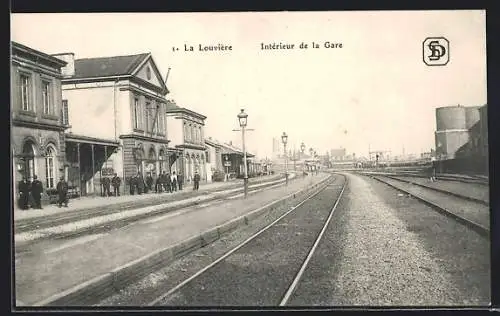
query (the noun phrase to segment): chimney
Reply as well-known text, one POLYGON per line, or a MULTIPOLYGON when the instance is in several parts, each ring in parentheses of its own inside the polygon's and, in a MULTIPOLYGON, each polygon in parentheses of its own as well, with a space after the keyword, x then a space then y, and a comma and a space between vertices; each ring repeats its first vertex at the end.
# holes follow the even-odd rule
POLYGON ((63 77, 65 78, 72 77, 76 74, 75 73, 74 53, 61 53, 57 54, 53 54, 52 56, 56 58, 60 59, 66 62, 68 64, 65 66, 61 69, 63 77))
POLYGON ((232 147, 232 141, 231 141, 229 143, 232 147))

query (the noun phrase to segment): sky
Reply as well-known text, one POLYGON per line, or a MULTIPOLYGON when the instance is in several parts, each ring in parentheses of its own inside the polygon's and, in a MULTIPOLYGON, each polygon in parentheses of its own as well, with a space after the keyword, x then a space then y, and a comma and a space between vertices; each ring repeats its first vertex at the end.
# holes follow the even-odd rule
POLYGON ((322 154, 330 149, 342 147, 359 157, 368 155, 368 150, 386 150, 395 155, 427 151, 434 147, 435 111, 437 107, 455 105, 474 106, 487 104, 486 75, 486 33, 485 10, 450 10, 444 11, 248 12, 216 13, 87 13, 11 14, 11 36, 12 40, 49 54, 73 51, 76 59, 83 58, 113 56, 150 52, 164 78, 171 67, 167 83, 170 93, 167 97, 178 104, 207 116, 204 134, 220 141, 241 145, 241 134, 232 130, 239 128, 237 115, 243 108, 248 115, 248 128, 255 129, 246 135, 247 148, 262 158, 272 156, 272 139, 286 132, 289 136, 288 147, 299 149, 301 142, 322 154), (424 65, 422 44, 426 37, 443 36, 450 42, 450 61, 446 66, 432 67, 424 65), (197 51, 200 45, 232 45, 232 51, 197 51), (295 49, 261 50, 261 44, 295 44, 295 49), (325 42, 342 43, 342 48, 325 48, 325 42), (185 51, 184 45, 193 46, 194 52, 185 51), (309 44, 307 49, 299 49, 301 43, 309 44), (313 41, 321 48, 311 48, 313 41))

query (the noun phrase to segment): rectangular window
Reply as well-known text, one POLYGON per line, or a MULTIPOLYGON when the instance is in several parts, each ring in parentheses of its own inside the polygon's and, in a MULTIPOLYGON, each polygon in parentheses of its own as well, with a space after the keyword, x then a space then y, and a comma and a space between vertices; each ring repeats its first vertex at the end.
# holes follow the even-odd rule
POLYGON ((136 96, 134 99, 134 127, 135 129, 139 129, 142 127, 141 120, 141 115, 139 99, 136 96))
POLYGON ((152 122, 153 118, 151 116, 151 111, 150 113, 151 107, 151 103, 148 99, 145 104, 146 118, 146 131, 151 133, 154 131, 150 130, 152 127, 152 122))
POLYGON ((156 135, 161 134, 161 125, 160 114, 161 104, 159 103, 156 104, 155 117, 155 121, 154 125, 155 127, 156 135))
POLYGON ((63 125, 69 125, 69 116, 68 101, 66 100, 62 100, 62 119, 63 125))
POLYGON ((52 114, 53 111, 51 101, 52 103, 51 92, 51 86, 50 82, 46 81, 42 81, 42 95, 43 113, 46 114, 52 114))
POLYGON ((159 111, 161 112, 159 113, 161 126, 160 132, 162 135, 166 135, 166 131, 165 114, 164 116, 163 111, 159 111))
POLYGON ((49 188, 53 188, 55 187, 54 174, 54 159, 52 156, 48 156, 47 158, 46 156, 46 187, 49 188))
POLYGON ((22 110, 27 111, 33 111, 33 106, 31 98, 31 78, 30 76, 25 74, 21 74, 20 76, 21 98, 22 106, 22 110))

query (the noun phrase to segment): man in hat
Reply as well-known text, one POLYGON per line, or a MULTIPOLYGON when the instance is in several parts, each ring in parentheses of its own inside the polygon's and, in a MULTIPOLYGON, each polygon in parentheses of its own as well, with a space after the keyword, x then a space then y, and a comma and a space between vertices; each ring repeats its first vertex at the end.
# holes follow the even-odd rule
POLYGON ((117 173, 114 173, 114 176, 111 181, 114 189, 114 196, 120 196, 120 189, 121 181, 120 177, 117 176, 117 173))
POLYGON ((18 184, 20 194, 19 205, 21 209, 26 210, 29 208, 29 199, 31 188, 31 184, 25 176, 23 176, 23 179, 19 182, 19 186, 18 184))
POLYGON ((146 188, 147 188, 145 192, 152 192, 153 185, 154 181, 152 174, 152 172, 150 172, 146 178, 146 188))
POLYGON ((109 178, 107 177, 103 177, 102 180, 103 192, 103 196, 105 197, 109 197, 110 195, 110 182, 111 182, 109 178))
POLYGON ((171 179, 170 174, 164 171, 163 178, 163 183, 165 191, 166 192, 170 193, 172 192, 171 179))
POLYGON ((64 176, 62 176, 61 175, 60 180, 57 185, 57 190, 59 199, 58 201, 58 205, 60 208, 64 202, 64 207, 68 207, 68 200, 67 196, 68 190, 68 185, 64 178, 64 176))
POLYGON ((137 181, 137 191, 140 196, 144 191, 145 189, 145 182, 143 177, 141 173, 142 172, 138 172, 136 177, 137 181))
POLYGON ((179 190, 182 190, 183 184, 183 176, 181 172, 179 172, 177 176, 177 182, 179 190))
POLYGON ((195 191, 199 190, 200 175, 197 170, 194 176, 194 189, 195 191))
POLYGON ((34 201, 34 208, 41 209, 42 209, 41 202, 41 196, 43 192, 43 186, 41 181, 39 181, 36 175, 34 175, 34 179, 32 183, 32 191, 31 189, 33 199, 34 201))

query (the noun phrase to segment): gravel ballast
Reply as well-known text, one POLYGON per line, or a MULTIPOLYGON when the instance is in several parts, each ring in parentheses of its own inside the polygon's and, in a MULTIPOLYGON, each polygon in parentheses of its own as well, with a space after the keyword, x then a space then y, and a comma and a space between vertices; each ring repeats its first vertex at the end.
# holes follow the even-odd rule
POLYGON ((349 186, 322 244, 308 267, 300 284, 289 305, 306 306, 317 305, 326 306, 435 306, 486 305, 489 301, 489 246, 487 240, 472 231, 406 195, 402 196, 397 191, 375 180, 360 176, 348 175, 349 186))

